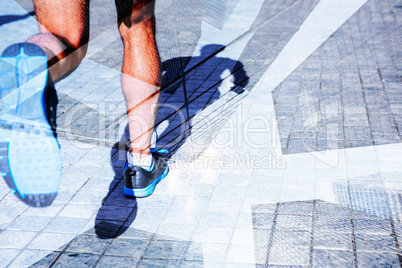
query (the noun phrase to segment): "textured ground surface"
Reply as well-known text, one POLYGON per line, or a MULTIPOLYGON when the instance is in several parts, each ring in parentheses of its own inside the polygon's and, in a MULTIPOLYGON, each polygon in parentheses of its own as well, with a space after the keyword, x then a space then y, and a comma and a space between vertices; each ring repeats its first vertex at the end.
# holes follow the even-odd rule
MULTIPOLYGON (((401 76, 401 0, 293 0, 289 1, 257 0, 196 1, 184 0, 156 1, 157 38, 163 69, 163 89, 157 121, 157 129, 160 136, 158 147, 170 149, 170 175, 158 185, 152 197, 132 200, 123 196, 122 170, 126 155, 127 130, 126 109, 120 86, 120 70, 123 48, 117 29, 114 1, 92 0, 91 5, 91 35, 87 57, 74 72, 56 85, 58 96, 58 131, 63 161, 62 183, 56 201, 48 208, 30 208, 19 201, 1 179, 0 188, 0 267, 136 267, 400 267, 402 263, 402 194, 401 137, 402 111, 401 76)), ((0 51, 12 43, 24 41, 39 30, 35 19, 26 13, 34 11, 29 0, 5 0, 0 7, 0 51)))

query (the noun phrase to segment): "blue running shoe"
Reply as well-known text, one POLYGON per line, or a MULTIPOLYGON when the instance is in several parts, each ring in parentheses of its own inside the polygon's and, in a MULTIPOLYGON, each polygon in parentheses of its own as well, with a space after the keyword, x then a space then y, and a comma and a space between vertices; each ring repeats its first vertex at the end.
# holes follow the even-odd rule
POLYGON ((30 206, 37 207, 49 206, 56 197, 60 182, 61 174, 61 161, 59 145, 53 131, 55 126, 48 120, 56 118, 48 113, 50 107, 46 107, 45 94, 48 79, 47 58, 44 52, 39 46, 29 43, 18 43, 7 47, 2 54, 0 60, 0 94, 1 98, 0 129, 0 167, 1 175, 17 197, 30 206))
POLYGON ((153 161, 153 167, 151 171, 148 171, 138 166, 129 166, 127 161, 125 165, 124 178, 125 185, 124 188, 124 195, 132 197, 146 197, 152 194, 157 184, 167 175, 169 170, 165 157, 155 152, 152 153, 153 161))

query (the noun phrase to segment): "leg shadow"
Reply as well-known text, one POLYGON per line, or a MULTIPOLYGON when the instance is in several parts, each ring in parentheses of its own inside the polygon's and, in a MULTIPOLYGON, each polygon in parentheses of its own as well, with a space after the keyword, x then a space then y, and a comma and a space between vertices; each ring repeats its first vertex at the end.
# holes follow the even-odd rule
POLYGON ((2 26, 6 24, 21 20, 28 18, 29 16, 33 16, 35 15, 35 11, 32 11, 26 14, 20 15, 6 15, 0 16, 0 26, 2 26))
MULTIPOLYGON (((240 99, 248 82, 248 78, 241 63, 228 58, 219 57, 218 53, 224 50, 224 46, 217 44, 210 44, 203 48, 199 57, 188 57, 174 58, 162 63, 162 69, 165 74, 162 78, 163 84, 159 102, 159 107, 156 119, 155 128, 159 136, 156 149, 169 160, 192 161, 201 154, 203 149, 208 147, 212 139, 213 132, 220 127, 233 112, 233 108, 240 99), (202 146, 192 146, 202 141, 202 146)), ((96 217, 95 230, 99 238, 114 238, 124 233, 135 220, 138 209, 136 199, 127 197, 123 193, 124 184, 123 173, 128 145, 130 140, 128 126, 126 126, 124 134, 119 142, 112 147, 111 154, 111 164, 114 170, 115 176, 109 188, 109 192, 104 199, 96 217)))

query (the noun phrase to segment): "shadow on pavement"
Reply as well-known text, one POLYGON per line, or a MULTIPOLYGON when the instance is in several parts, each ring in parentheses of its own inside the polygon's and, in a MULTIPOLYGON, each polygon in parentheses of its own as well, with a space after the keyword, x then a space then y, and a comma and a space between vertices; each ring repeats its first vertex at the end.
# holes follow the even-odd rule
POLYGON ((204 267, 203 254, 202 245, 194 242, 176 239, 171 237, 156 235, 152 233, 132 228, 122 236, 116 239, 98 239, 99 234, 95 235, 96 228, 109 231, 105 235, 113 238, 115 233, 122 228, 120 226, 112 223, 99 223, 95 227, 76 237, 58 249, 45 256, 29 267, 200 267, 204 267))
POLYGON ((29 16, 33 16, 35 15, 35 11, 32 11, 27 14, 19 15, 6 15, 0 16, 0 26, 2 26, 6 24, 21 20, 28 18, 29 16))
MULTIPOLYGON (((224 50, 225 46, 214 44, 204 46, 199 57, 192 57, 173 58, 162 63, 163 76, 162 80, 163 88, 161 92, 159 108, 155 127, 158 132, 159 138, 156 149, 165 149, 169 150, 168 159, 175 154, 191 135, 195 124, 202 126, 197 128, 198 134, 208 136, 206 140, 211 141, 213 132, 209 128, 218 121, 224 121, 224 117, 208 117, 209 112, 199 120, 195 121, 196 117, 211 105, 215 105, 215 113, 221 114, 227 107, 228 102, 244 92, 244 88, 248 82, 248 77, 245 72, 242 64, 232 59, 216 56, 216 54, 224 50)), ((114 179, 109 187, 109 191, 103 200, 102 205, 97 214, 95 224, 95 231, 100 239, 117 237, 125 232, 136 218, 138 206, 135 198, 125 197, 123 193, 123 170, 126 159, 126 154, 130 140, 127 125, 124 134, 119 141, 111 149, 111 164, 115 173, 114 179), (108 226, 114 226, 120 225, 118 230, 107 230, 108 226), (112 225, 100 223, 114 223, 112 225)))

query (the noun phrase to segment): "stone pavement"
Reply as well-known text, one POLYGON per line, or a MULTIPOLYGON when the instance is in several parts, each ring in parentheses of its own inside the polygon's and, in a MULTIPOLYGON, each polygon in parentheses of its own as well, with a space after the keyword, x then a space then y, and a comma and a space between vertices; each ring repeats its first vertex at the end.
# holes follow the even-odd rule
MULTIPOLYGON (((170 150, 170 174, 158 186, 152 196, 140 200, 123 197, 122 172, 126 152, 127 136, 124 99, 120 87, 120 69, 123 49, 117 29, 114 1, 93 0, 91 4, 91 37, 87 57, 73 73, 56 85, 59 99, 58 112, 58 132, 63 162, 62 184, 55 202, 48 208, 29 208, 16 199, 4 182, 0 180, 0 267, 248 267, 402 267, 402 151, 400 131, 402 117, 401 70, 401 18, 402 2, 398 0, 299 0, 285 1, 263 0, 198 1, 180 0, 156 2, 157 39, 163 66, 163 88, 156 128, 160 136, 158 147, 170 150)), ((38 27, 32 12, 32 3, 27 0, 5 0, 0 7, 0 50, 15 42, 21 42, 37 32, 38 27)))

